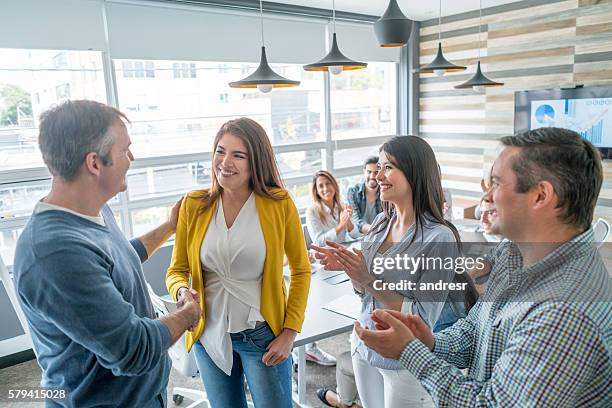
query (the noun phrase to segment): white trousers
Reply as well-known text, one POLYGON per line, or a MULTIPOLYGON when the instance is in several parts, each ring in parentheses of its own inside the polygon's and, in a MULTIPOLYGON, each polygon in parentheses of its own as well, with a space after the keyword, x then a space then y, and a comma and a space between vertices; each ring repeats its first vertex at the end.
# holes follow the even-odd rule
POLYGON ((366 361, 362 359, 359 353, 354 353, 352 357, 355 379, 360 399, 364 408, 427 408, 434 407, 432 399, 422 386, 418 380, 406 369, 398 370, 390 370, 373 367, 366 361))

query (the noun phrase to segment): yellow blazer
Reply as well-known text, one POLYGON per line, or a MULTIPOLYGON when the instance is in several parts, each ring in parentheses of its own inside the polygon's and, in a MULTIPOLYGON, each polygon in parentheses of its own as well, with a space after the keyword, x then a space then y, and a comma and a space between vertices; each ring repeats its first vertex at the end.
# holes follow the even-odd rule
MULTIPOLYGON (((260 311, 275 335, 279 335, 283 328, 291 329, 299 332, 303 323, 305 310, 310 286, 311 272, 304 236, 297 208, 287 192, 285 199, 277 200, 255 195, 255 202, 265 242, 266 252, 262 279, 260 311), (287 255, 291 272, 291 283, 288 297, 283 275, 283 254, 287 255)), ((217 205, 216 202, 204 212, 200 211, 202 195, 206 190, 191 191, 184 199, 180 209, 171 263, 166 275, 166 287, 175 300, 180 287, 191 287, 199 292, 202 317, 197 327, 192 331, 186 331, 186 343, 188 352, 194 343, 200 338, 205 326, 205 304, 203 278, 200 257, 200 252, 203 240, 217 205), (192 286, 188 285, 191 277, 192 286)))

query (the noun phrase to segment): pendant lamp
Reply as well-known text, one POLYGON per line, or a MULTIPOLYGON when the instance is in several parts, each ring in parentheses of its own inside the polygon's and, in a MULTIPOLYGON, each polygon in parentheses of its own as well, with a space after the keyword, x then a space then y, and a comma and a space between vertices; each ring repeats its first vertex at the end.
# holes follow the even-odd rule
POLYGON ((405 16, 398 5, 396 0, 390 0, 387 9, 381 18, 374 23, 374 30, 379 43, 381 47, 400 47, 406 45, 409 41, 412 29, 412 21, 405 16))
POLYGON ((339 49, 336 36, 335 15, 335 0, 332 0, 333 35, 331 48, 327 55, 317 62, 303 66, 304 70, 309 71, 328 71, 333 74, 336 75, 345 70, 355 70, 365 68, 367 67, 367 63, 354 61, 344 55, 339 49))
POLYGON ((270 92, 273 88, 290 87, 298 86, 301 82, 290 80, 279 75, 268 65, 265 48, 263 22, 263 7, 262 0, 260 1, 261 38, 262 42, 260 63, 257 69, 250 75, 240 81, 230 82, 229 86, 233 88, 257 88, 264 93, 270 92))
POLYGON ((480 0, 479 21, 478 49, 478 60, 476 73, 467 81, 459 85, 457 85, 453 88, 459 89, 472 88, 475 92, 480 93, 484 93, 486 87, 501 86, 505 84, 498 82, 494 81, 488 78, 483 74, 481 70, 480 53, 481 46, 482 6, 482 0, 480 0))
POLYGON ((422 74, 427 73, 433 73, 438 76, 443 76, 447 72, 457 72, 464 71, 468 67, 456 65, 448 61, 444 56, 442 51, 441 38, 441 12, 442 0, 440 0, 439 5, 439 23, 438 48, 436 56, 432 62, 427 65, 416 71, 416 73, 422 74))

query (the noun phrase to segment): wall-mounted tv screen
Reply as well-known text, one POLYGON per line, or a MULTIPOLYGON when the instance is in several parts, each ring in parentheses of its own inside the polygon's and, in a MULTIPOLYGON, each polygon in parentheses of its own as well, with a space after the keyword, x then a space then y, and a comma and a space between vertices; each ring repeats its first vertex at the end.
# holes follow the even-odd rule
POLYGON ((605 86, 601 87, 587 87, 581 88, 526 91, 515 92, 515 133, 545 127, 558 127, 570 129, 575 131, 598 147, 604 158, 612 158, 612 86, 605 86))

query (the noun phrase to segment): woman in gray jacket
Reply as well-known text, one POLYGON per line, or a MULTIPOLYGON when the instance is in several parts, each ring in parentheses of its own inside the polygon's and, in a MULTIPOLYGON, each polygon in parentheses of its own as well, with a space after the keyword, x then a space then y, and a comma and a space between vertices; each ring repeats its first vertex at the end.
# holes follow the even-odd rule
MULTIPOLYGON (((423 139, 413 136, 393 137, 380 147, 378 182, 380 187, 383 212, 377 216, 370 231, 362 243, 362 250, 349 251, 341 245, 328 241, 329 248, 313 247, 319 260, 330 270, 344 270, 352 280, 356 293, 361 297, 362 307, 359 323, 364 327, 375 328, 370 314, 377 308, 393 309, 407 313, 417 314, 433 328, 440 316, 448 296, 448 289, 433 290, 436 283, 449 283, 455 281, 454 262, 459 256, 459 235, 455 227, 443 218, 443 194, 438 166, 432 149, 423 139)), ((365 408, 415 406, 432 405, 432 400, 416 379, 395 360, 385 358, 368 348, 354 333, 351 337, 351 351, 355 378, 361 401, 365 408)))

